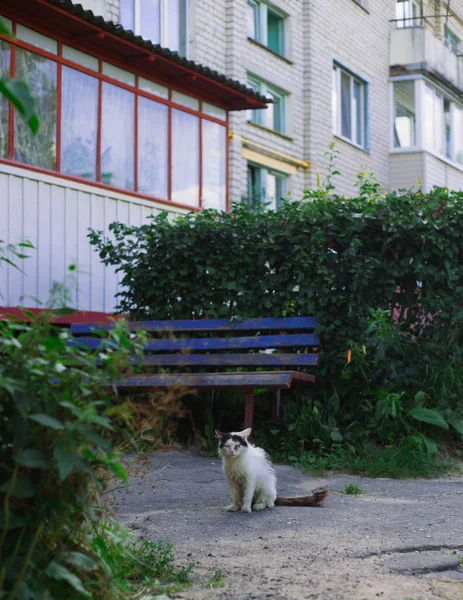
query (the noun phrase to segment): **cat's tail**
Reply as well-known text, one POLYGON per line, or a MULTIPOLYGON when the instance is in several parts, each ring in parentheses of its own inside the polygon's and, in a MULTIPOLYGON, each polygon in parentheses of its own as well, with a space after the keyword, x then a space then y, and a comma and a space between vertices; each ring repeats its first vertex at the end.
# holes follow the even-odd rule
POLYGON ((324 506, 330 493, 329 490, 324 490, 315 492, 311 495, 307 496, 290 498, 277 497, 275 501, 275 505, 280 506, 301 506, 305 507, 314 506, 324 506))

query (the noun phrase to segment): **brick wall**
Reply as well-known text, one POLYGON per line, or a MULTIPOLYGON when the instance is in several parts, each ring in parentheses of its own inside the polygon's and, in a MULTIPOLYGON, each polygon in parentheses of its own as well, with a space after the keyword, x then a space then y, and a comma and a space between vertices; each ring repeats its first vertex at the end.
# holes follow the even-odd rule
POLYGON ((382 186, 389 188, 389 41, 390 21, 394 16, 394 2, 390 0, 379 2, 369 2, 368 12, 352 0, 331 0, 329 12, 324 2, 309 0, 306 4, 304 19, 306 34, 306 44, 304 52, 305 68, 305 97, 309 99, 305 107, 306 133, 305 142, 309 160, 316 166, 311 173, 310 186, 316 185, 316 172, 326 173, 327 159, 323 156, 334 138, 340 154, 337 166, 343 177, 334 177, 337 193, 349 194, 354 191, 355 174, 365 165, 373 169, 382 186), (368 97, 370 149, 365 151, 334 137, 332 131, 332 76, 333 60, 339 63, 367 82, 368 86, 368 97))

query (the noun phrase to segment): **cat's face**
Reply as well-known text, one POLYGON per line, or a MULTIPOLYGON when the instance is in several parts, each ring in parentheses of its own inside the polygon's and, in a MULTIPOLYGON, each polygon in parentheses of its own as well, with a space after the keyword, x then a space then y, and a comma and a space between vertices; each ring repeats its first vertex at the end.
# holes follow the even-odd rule
POLYGON ((251 433, 251 429, 248 428, 240 432, 235 432, 223 433, 216 430, 215 433, 215 437, 219 439, 219 452, 222 457, 227 458, 236 458, 242 455, 248 447, 247 439, 251 433))

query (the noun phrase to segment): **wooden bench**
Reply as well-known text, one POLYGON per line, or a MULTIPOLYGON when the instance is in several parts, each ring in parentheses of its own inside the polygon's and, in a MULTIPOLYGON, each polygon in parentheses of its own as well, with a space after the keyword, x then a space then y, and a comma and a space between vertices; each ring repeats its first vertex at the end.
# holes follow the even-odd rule
MULTIPOLYGON (((289 389, 294 382, 314 382, 315 376, 304 371, 309 367, 318 367, 320 355, 312 350, 319 345, 319 337, 313 332, 317 324, 315 319, 310 317, 290 317, 286 318, 261 318, 231 321, 212 319, 128 322, 129 331, 144 330, 150 337, 144 349, 143 368, 174 369, 175 373, 141 374, 127 377, 116 383, 118 390, 144 391, 175 386, 194 390, 243 390, 245 398, 245 427, 251 427, 253 422, 254 391, 259 388, 272 390, 272 417, 275 421, 279 415, 280 390, 289 389), (239 370, 235 372, 226 372, 231 368, 262 368, 266 370, 255 371, 239 370), (180 372, 186 368, 196 372, 180 372)), ((108 331, 112 327, 111 323, 93 324, 72 324, 71 331, 78 344, 96 350, 102 343, 101 333, 96 337, 91 337, 92 333, 108 331)))

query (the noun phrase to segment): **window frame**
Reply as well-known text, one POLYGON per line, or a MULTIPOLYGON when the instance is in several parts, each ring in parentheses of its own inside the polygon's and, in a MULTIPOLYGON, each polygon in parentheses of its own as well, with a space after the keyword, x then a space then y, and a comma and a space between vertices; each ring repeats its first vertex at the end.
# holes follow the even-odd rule
POLYGON ((420 5, 417 0, 396 0, 395 11, 395 22, 396 28, 401 29, 407 28, 418 27, 421 25, 421 16, 420 5), (402 17, 398 16, 397 11, 399 5, 404 5, 404 16, 402 17), (408 15, 406 15, 408 6, 408 15))
POLYGON ((461 40, 446 24, 444 27, 444 44, 457 58, 460 54, 461 40))
MULTIPOLYGON (((0 163, 30 170, 63 179, 140 198, 170 206, 199 210, 203 207, 202 184, 203 161, 202 156, 202 124, 205 119, 225 127, 227 140, 225 162, 226 174, 226 190, 224 210, 229 210, 228 160, 229 156, 229 111, 223 106, 214 102, 214 106, 224 111, 224 119, 210 115, 208 107, 211 99, 204 100, 199 96, 188 95, 198 101, 200 107, 196 110, 172 100, 173 92, 177 91, 184 94, 184 90, 175 88, 161 81, 138 74, 137 70, 117 61, 109 60, 103 55, 98 56, 77 42, 62 41, 56 36, 50 37, 47 31, 47 36, 58 41, 58 53, 54 54, 16 38, 11 38, 0 35, 0 40, 10 46, 10 76, 14 77, 15 69, 16 48, 20 48, 39 55, 56 63, 58 72, 57 97, 58 106, 56 115, 57 123, 55 138, 56 144, 56 169, 46 169, 14 160, 14 124, 16 119, 20 118, 10 106, 7 120, 9 135, 7 157, 0 157, 0 163), (62 84, 62 67, 68 67, 95 78, 98 82, 98 116, 96 181, 61 172, 62 84), (101 171, 102 103, 103 83, 105 82, 135 94, 134 170, 135 176, 134 190, 120 188, 103 182, 101 171), (138 189, 138 113, 138 97, 142 97, 155 101, 168 107, 168 198, 161 198, 141 192, 138 189), (173 108, 198 117, 200 130, 198 151, 199 157, 199 194, 197 206, 172 202, 172 112, 173 108), (98 60, 98 71, 63 57, 64 44, 98 60), (110 64, 134 75, 136 80, 133 86, 103 74, 103 63, 110 64), (166 99, 140 87, 142 81, 149 81, 169 91, 166 99), (203 102, 206 106, 203 111, 203 102)), ((41 29, 26 23, 27 27, 42 34, 41 29)), ((15 35, 18 21, 13 20, 13 35, 15 35)))
MULTIPOLYGON (((153 42, 151 43, 158 44, 164 48, 170 49, 167 43, 168 19, 168 7, 169 0, 159 0, 160 4, 159 12, 160 40, 156 41, 150 38, 143 38, 148 40, 153 42)), ((180 56, 187 58, 188 56, 188 38, 189 34, 188 3, 186 0, 180 0, 184 7, 183 12, 183 16, 185 24, 183 33, 184 37, 183 43, 185 52, 182 53, 181 49, 171 51, 178 52, 180 56)), ((141 11, 140 4, 145 0, 130 0, 133 4, 133 33, 136 35, 140 35, 141 27, 141 11)), ((119 20, 120 18, 121 11, 119 8, 119 20)), ((123 23, 119 21, 124 28, 126 28, 123 23)), ((182 40, 179 45, 182 46, 182 40)))
POLYGON ((368 83, 353 72, 334 61, 333 63, 332 84, 332 122, 333 134, 337 137, 363 151, 369 151, 369 132, 368 109, 368 83), (351 105, 350 116, 350 120, 352 139, 342 134, 342 108, 341 85, 341 78, 342 74, 350 78, 350 99, 351 105), (356 138, 357 124, 356 104, 354 90, 354 82, 358 83, 362 91, 361 96, 361 100, 360 113, 362 117, 361 121, 360 138, 362 143, 357 142, 356 138))
POLYGON ((247 116, 247 121, 254 124, 267 129, 278 134, 287 135, 287 97, 288 95, 275 86, 253 75, 248 74, 247 81, 247 85, 262 95, 267 97, 270 96, 277 97, 280 101, 272 104, 274 108, 273 126, 269 127, 266 123, 266 109, 249 110, 246 112, 247 116), (280 124, 280 130, 274 126, 278 120, 280 124))
MULTIPOLYGON (((394 83, 402 81, 413 81, 415 88, 416 136, 416 144, 412 147, 394 147, 394 119, 391 117, 390 142, 390 154, 426 152, 447 163, 463 172, 463 151, 459 153, 462 161, 457 161, 457 141, 463 138, 463 104, 456 100, 454 96, 422 75, 405 75, 391 78, 390 83, 390 114, 394 116, 394 83), (437 151, 435 142, 433 148, 426 147, 424 125, 426 120, 425 99, 426 87, 433 91, 433 128, 435 124, 434 112, 436 108, 436 98, 439 98, 439 103, 442 107, 442 131, 438 132, 442 152, 437 151), (447 156, 446 151, 447 144, 445 127, 444 108, 445 101, 450 103, 451 128, 450 135, 451 158, 447 156), (456 111, 460 110, 461 128, 460 136, 456 130, 456 111)), ((435 140, 435 132, 433 132, 433 140, 435 140)))
POLYGON ((253 7, 255 18, 255 37, 248 36, 249 39, 263 46, 271 52, 286 59, 287 50, 286 45, 286 38, 287 16, 276 8, 260 0, 247 0, 247 6, 253 7), (268 31, 268 17, 269 13, 278 18, 280 22, 278 26, 279 47, 277 51, 269 46, 268 31))
POLYGON ((273 176, 280 181, 282 186, 281 193, 276 195, 274 200, 275 204, 273 207, 266 207, 266 210, 273 210, 277 211, 281 202, 281 197, 285 196, 287 185, 288 175, 271 168, 265 166, 251 161, 247 161, 247 202, 250 207, 254 207, 254 201, 250 202, 249 174, 251 169, 256 171, 258 173, 257 180, 258 178, 259 196, 260 196, 259 201, 265 204, 265 192, 266 188, 264 182, 266 183, 267 177, 269 175, 273 176))

